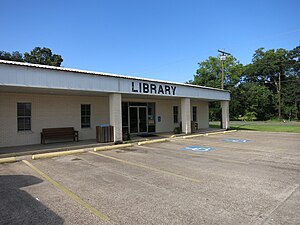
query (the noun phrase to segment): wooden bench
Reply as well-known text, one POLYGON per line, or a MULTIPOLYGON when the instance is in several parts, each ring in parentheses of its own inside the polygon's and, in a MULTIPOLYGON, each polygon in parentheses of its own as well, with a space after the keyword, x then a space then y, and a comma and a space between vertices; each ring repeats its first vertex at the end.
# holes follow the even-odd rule
POLYGON ((48 139, 60 139, 73 138, 73 141, 77 140, 77 141, 79 140, 78 131, 75 131, 73 127, 66 127, 64 128, 46 128, 42 129, 41 136, 41 144, 45 144, 45 140, 48 139))

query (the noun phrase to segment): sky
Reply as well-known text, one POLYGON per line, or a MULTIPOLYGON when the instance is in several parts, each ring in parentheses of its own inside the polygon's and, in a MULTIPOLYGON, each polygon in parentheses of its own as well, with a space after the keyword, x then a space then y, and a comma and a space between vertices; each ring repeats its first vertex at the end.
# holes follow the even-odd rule
POLYGON ((284 48, 290 50, 300 44, 300 18, 299 14, 300 0, 238 0, 217 1, 211 0, 103 0, 94 1, 86 0, 82 1, 54 0, 49 1, 33 0, 22 1, 18 0, 0 0, 0 51, 9 51, 29 52, 35 47, 49 47, 53 53, 61 55, 63 59, 63 67, 157 79, 178 82, 186 82, 192 79, 198 67, 198 63, 205 60, 210 56, 218 56, 217 49, 224 49, 244 64, 250 63, 255 50, 259 48, 272 49, 284 48))

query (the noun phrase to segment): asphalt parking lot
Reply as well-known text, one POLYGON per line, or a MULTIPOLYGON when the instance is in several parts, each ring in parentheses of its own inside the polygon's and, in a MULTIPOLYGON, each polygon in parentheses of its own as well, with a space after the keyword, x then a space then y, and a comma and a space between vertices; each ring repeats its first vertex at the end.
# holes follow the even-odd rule
POLYGON ((300 218, 300 135, 289 133, 274 133, 243 131, 232 133, 212 135, 189 139, 175 138, 168 142, 160 143, 101 152, 88 152, 83 154, 36 160, 28 160, 0 165, 0 224, 299 224, 300 218))

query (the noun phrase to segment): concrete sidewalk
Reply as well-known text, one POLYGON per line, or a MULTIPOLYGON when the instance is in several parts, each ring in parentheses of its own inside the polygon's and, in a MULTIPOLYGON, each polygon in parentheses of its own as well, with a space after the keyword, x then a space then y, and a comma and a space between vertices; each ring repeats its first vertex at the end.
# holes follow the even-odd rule
MULTIPOLYGON (((41 144, 27 145, 23 146, 1 147, 0 150, 0 158, 11 157, 22 156, 30 154, 48 153, 49 152, 64 151, 80 149, 86 149, 98 147, 103 146, 114 145, 114 142, 104 143, 99 143, 94 139, 89 140, 82 140, 78 142, 67 141, 61 142, 56 142, 45 144, 46 145, 41 144)), ((131 135, 131 141, 125 141, 122 143, 128 143, 149 140, 164 138, 170 138, 175 133, 160 133, 152 135, 131 135)), ((224 129, 209 128, 207 129, 201 129, 197 130, 194 134, 201 133, 207 133, 220 131, 224 131, 224 129)), ((176 134, 176 136, 183 136, 186 134, 176 134)))
POLYGON ((0 148, 0 158, 16 156, 20 156, 35 153, 42 153, 60 151, 72 150, 84 148, 92 148, 100 146, 109 145, 114 144, 112 143, 97 143, 96 140, 82 140, 84 141, 74 142, 61 142, 45 144, 46 145, 40 144, 30 145, 20 146, 4 147, 0 148))

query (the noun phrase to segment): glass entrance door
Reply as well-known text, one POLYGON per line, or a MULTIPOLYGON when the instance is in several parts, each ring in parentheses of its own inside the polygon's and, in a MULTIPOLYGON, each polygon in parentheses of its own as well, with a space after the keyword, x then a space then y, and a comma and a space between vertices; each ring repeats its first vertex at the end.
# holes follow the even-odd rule
POLYGON ((147 107, 145 106, 130 106, 129 109, 129 119, 130 133, 143 133, 147 132, 148 128, 147 123, 147 107))
POLYGON ((138 108, 136 107, 129 107, 129 121, 130 133, 138 133, 138 108))
POLYGON ((139 107, 139 133, 147 132, 147 108, 145 107, 139 107))

